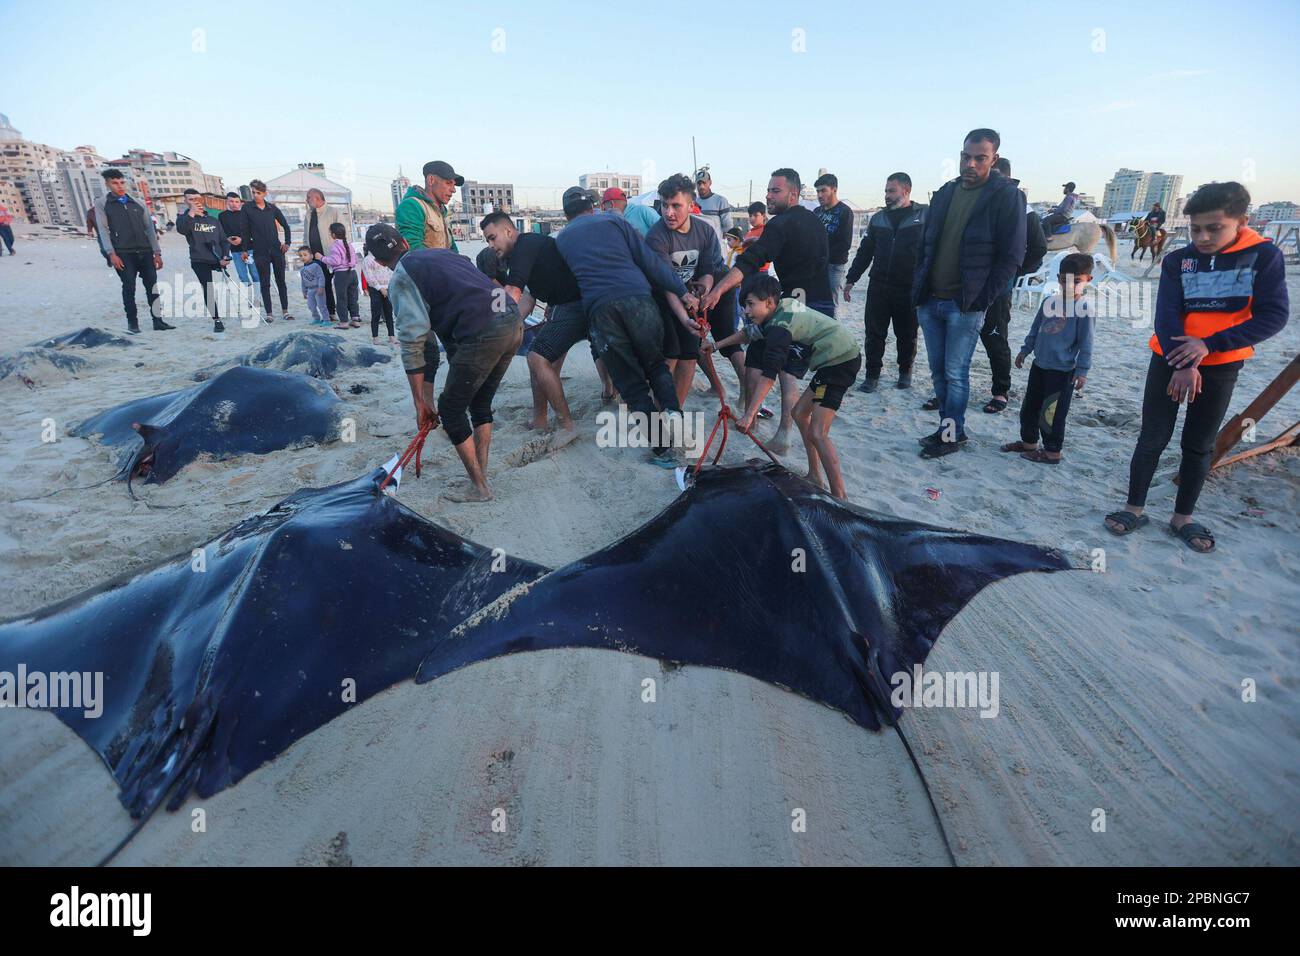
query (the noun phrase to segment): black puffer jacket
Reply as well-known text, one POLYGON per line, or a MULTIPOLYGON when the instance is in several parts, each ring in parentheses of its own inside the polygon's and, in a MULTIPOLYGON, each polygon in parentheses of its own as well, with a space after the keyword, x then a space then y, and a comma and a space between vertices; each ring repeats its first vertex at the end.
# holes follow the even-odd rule
POLYGON ((911 214, 903 219, 896 230, 886 208, 879 210, 870 220, 846 277, 846 284, 856 284, 869 266, 871 281, 907 287, 912 284, 917 252, 923 235, 927 205, 912 202, 909 208, 911 214))
MULTIPOLYGON (((958 307, 964 312, 983 311, 1007 288, 1021 267, 1026 251, 1026 214, 1024 197, 1011 180, 994 170, 977 200, 961 236, 959 259, 961 283, 961 300, 958 307)), ((954 191, 962 186, 958 178, 943 185, 932 199, 913 281, 913 302, 919 304, 929 297, 929 276, 954 191)))

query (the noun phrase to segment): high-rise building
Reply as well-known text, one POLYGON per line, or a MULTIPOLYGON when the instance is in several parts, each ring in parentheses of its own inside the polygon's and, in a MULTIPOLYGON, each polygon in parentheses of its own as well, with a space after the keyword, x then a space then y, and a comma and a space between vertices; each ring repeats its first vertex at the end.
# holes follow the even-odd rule
POLYGON ((20 132, 11 125, 7 117, 0 113, 0 178, 12 183, 20 198, 20 206, 27 221, 37 224, 54 224, 58 223, 40 179, 41 171, 52 170, 59 154, 53 147, 25 140, 20 132))
POLYGON ((1183 175, 1152 172, 1122 168, 1116 172, 1111 181, 1106 184, 1102 205, 1102 217, 1147 211, 1157 201, 1168 213, 1177 207, 1183 181, 1183 175))
POLYGON ((490 211, 512 211, 514 207, 513 184, 489 184, 466 180, 461 188, 462 206, 468 216, 481 216, 490 211))
POLYGON ((13 181, 6 179, 0 179, 0 206, 4 206, 16 222, 28 222, 27 210, 20 191, 13 181))
POLYGON ((1105 186, 1102 205, 1102 216, 1106 217, 1141 210, 1145 211, 1145 204, 1151 175, 1143 171, 1124 168, 1120 168, 1105 186))
POLYGON ((108 165, 132 169, 143 184, 152 200, 158 202, 169 199, 174 201, 181 197, 186 189, 192 188, 210 196, 224 196, 225 190, 221 177, 205 174, 198 162, 187 156, 171 151, 159 153, 133 148, 122 158, 111 161, 108 165))
POLYGON ((1158 201, 1167 212, 1174 209, 1182 188, 1183 176, 1179 174, 1167 174, 1160 172, 1152 172, 1150 176, 1145 203, 1148 207, 1158 201))
POLYGON ((593 189, 601 193, 608 188, 615 187, 621 188, 627 195, 632 196, 639 195, 642 189, 640 175, 631 175, 614 172, 603 172, 601 173, 591 173, 580 175, 578 181, 579 186, 584 189, 593 189))
POLYGON ((402 175, 399 166, 399 176, 391 181, 391 194, 394 213, 405 195, 411 184, 409 178, 402 175))
POLYGON ((1257 209, 1255 215, 1256 219, 1263 222, 1292 221, 1300 220, 1300 205, 1290 201, 1277 201, 1261 204, 1257 209))

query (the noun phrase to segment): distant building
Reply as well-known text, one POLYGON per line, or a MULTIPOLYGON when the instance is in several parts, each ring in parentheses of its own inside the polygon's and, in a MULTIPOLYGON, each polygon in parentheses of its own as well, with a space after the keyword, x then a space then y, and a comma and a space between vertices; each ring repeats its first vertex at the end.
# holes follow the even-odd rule
POLYGON ((57 224, 56 212, 50 207, 46 193, 41 184, 39 173, 53 169, 60 151, 50 146, 25 140, 20 132, 11 125, 7 117, 0 113, 0 178, 12 184, 20 197, 16 209, 22 209, 23 218, 34 224, 57 224))
POLYGON ((476 215, 481 216, 490 211, 512 211, 514 206, 513 184, 489 184, 466 180, 461 188, 461 202, 466 214, 472 216, 476 215))
POLYGON ((1263 222, 1290 221, 1300 220, 1300 205, 1290 201, 1278 201, 1262 204, 1258 207, 1255 213, 1256 220, 1263 222))
POLYGON ((179 204, 186 189, 192 188, 208 196, 224 196, 225 188, 221 178, 204 173, 200 164, 188 156, 171 151, 157 153, 133 147, 124 157, 110 161, 108 165, 132 169, 152 202, 156 204, 170 200, 170 206, 179 204))
POLYGON ((1102 207, 1102 216, 1106 218, 1142 207, 1146 200, 1147 189, 1150 181, 1149 174, 1144 171, 1120 168, 1104 188, 1102 207))
POLYGON ((1149 210, 1153 203, 1159 202, 1166 211, 1175 209, 1184 178, 1181 174, 1168 174, 1161 172, 1149 172, 1123 168, 1118 170, 1110 182, 1106 184, 1101 209, 1103 217, 1110 218, 1117 214, 1132 210, 1149 210))
POLYGON ((398 206, 404 197, 411 184, 409 179, 401 174, 399 166, 399 176, 391 182, 391 195, 394 215, 398 206))
POLYGON ((613 187, 621 188, 629 196, 639 195, 642 191, 641 176, 624 174, 613 172, 591 173, 580 175, 578 179, 579 186, 584 189, 593 189, 602 193, 607 189, 613 187))
POLYGON ((1167 174, 1160 172, 1152 172, 1150 178, 1147 189, 1146 205, 1149 207, 1154 203, 1158 201, 1167 212, 1174 208, 1182 188, 1183 176, 1178 174, 1167 174))
POLYGON ((21 194, 16 184, 12 181, 0 178, 0 206, 4 206, 16 222, 24 223, 28 221, 26 207, 21 194))

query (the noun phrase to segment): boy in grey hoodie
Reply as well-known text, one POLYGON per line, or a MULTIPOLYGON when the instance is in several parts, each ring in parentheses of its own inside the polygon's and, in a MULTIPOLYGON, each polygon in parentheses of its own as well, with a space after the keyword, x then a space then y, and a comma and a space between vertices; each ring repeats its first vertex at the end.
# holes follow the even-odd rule
POLYGON ((1090 254, 1074 253, 1063 258, 1058 276, 1061 292, 1043 301, 1015 361, 1016 368, 1023 368, 1024 359, 1032 353, 1034 357, 1021 409, 1021 441, 1000 446, 1003 452, 1020 452, 1022 458, 1036 463, 1057 464, 1061 461, 1065 422, 1073 392, 1082 390, 1090 369, 1093 339, 1093 301, 1082 296, 1092 277, 1094 263, 1090 254), (1040 433, 1044 445, 1039 448, 1040 433))
POLYGON ((302 290, 312 317, 311 326, 330 326, 325 289, 326 277, 323 269, 319 263, 314 260, 313 252, 309 246, 303 244, 298 250, 300 265, 299 271, 302 290))

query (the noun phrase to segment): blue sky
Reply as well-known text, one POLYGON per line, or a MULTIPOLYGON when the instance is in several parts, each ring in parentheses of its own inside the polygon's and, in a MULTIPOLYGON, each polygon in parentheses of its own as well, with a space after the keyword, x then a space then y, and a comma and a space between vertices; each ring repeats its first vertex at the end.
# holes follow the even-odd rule
POLYGON ((760 197, 771 169, 793 165, 809 182, 822 166, 839 175, 842 198, 874 206, 889 172, 909 171, 919 197, 951 176, 963 133, 974 126, 993 126, 1032 200, 1053 198, 1068 178, 1099 199, 1106 179, 1120 166, 1185 174, 1184 192, 1212 179, 1244 180, 1256 201, 1300 200, 1300 125, 1295 93, 1300 17, 1295 0, 1099 2, 1009 1, 985 6, 934 0, 781 4, 661 3, 651 9, 592 3, 358 4, 132 3, 106 17, 93 3, 0 1, 0 31, 6 38, 0 109, 27 137, 63 148, 89 143, 109 157, 135 146, 190 154, 230 186, 279 174, 304 161, 324 162, 332 179, 349 178, 359 201, 388 206, 388 184, 400 166, 411 176, 427 159, 444 158, 470 179, 515 183, 518 198, 551 206, 580 173, 609 169, 660 178, 691 166, 691 135, 714 172, 715 188, 734 202, 760 197))

